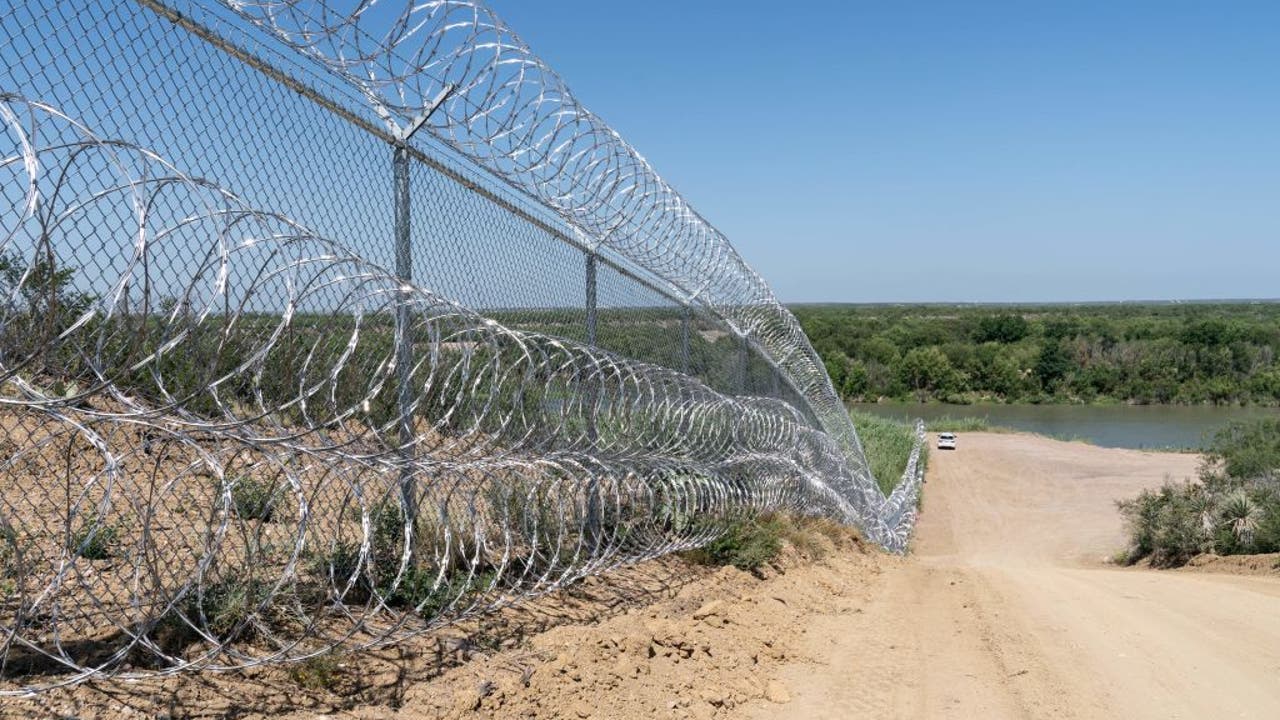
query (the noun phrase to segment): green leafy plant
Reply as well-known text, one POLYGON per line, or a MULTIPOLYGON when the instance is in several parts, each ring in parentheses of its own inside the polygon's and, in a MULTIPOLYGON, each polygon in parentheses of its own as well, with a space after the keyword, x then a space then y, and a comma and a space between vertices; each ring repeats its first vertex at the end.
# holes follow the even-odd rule
POLYGON ((270 587, 265 581, 228 577, 202 588, 202 592, 192 595, 189 599, 188 617, 194 619, 203 617, 205 627, 214 637, 225 638, 238 630, 237 638, 248 639, 256 634, 256 628, 250 620, 257 616, 269 598, 270 587))
POLYGON ((756 571, 776 558, 782 548, 783 525, 777 518, 769 515, 730 521, 720 535, 714 540, 700 548, 686 553, 686 558, 696 563, 717 566, 731 565, 745 571, 756 571))
POLYGON ((232 502, 237 516, 243 519, 254 519, 269 523, 275 518, 276 506, 283 488, 277 484, 247 475, 242 475, 233 480, 230 487, 232 502))
POLYGON ((407 569, 391 595, 390 602, 395 606, 414 608, 419 616, 428 619, 436 617, 451 606, 464 607, 468 606, 493 585, 497 578, 496 572, 491 569, 470 573, 462 569, 440 579, 435 570, 428 568, 411 568, 407 569))
POLYGON ((327 652, 303 660, 291 666, 288 673, 290 678, 299 686, 311 690, 320 690, 332 687, 334 682, 342 667, 342 656, 334 652, 327 652))
POLYGON ((94 512, 88 512, 84 517, 80 526, 72 535, 68 549, 74 554, 82 558, 90 560, 99 560, 109 558, 114 551, 120 536, 120 529, 117 525, 106 523, 94 512))

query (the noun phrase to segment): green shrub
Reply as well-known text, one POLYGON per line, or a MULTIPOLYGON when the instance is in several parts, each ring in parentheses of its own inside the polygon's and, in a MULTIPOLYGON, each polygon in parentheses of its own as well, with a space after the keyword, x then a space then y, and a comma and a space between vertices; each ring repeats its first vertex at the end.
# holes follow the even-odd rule
POLYGON ((1280 468, 1280 419, 1267 418, 1250 422, 1239 421, 1231 422, 1215 434, 1205 452, 1205 468, 1201 475, 1223 477, 1241 480, 1263 478, 1276 473, 1280 468))
POLYGON ((1211 549, 1213 527, 1208 521, 1211 510, 1210 499, 1201 486, 1190 483, 1176 484, 1167 481, 1158 491, 1144 490, 1137 498, 1119 502, 1118 506, 1129 528, 1131 543, 1128 560, 1134 562, 1148 556, 1153 566, 1170 567, 1183 564, 1193 556, 1211 549))
POLYGON ((319 690, 331 688, 341 668, 342 655, 334 652, 327 652, 306 659, 290 667, 288 675, 298 686, 311 690, 319 690))
POLYGON ((388 604, 393 607, 413 608, 420 617, 430 620, 452 606, 467 607, 494 584, 498 576, 492 568, 471 573, 465 570, 457 570, 441 578, 435 568, 408 567, 388 599, 388 604))
POLYGON ((224 638, 228 637, 239 628, 238 639, 250 639, 255 633, 255 626, 249 621, 263 609, 269 597, 270 586, 262 580, 230 577, 204 587, 202 592, 190 598, 189 617, 196 621, 203 616, 205 628, 215 637, 224 638))
POLYGON ((1280 464, 1280 445, 1276 439, 1280 423, 1269 419, 1251 423, 1233 423, 1215 435, 1206 451, 1198 483, 1167 484, 1157 491, 1144 491, 1138 497, 1117 503, 1127 525, 1130 543, 1126 558, 1131 562, 1148 557, 1154 566, 1173 566, 1182 564, 1198 553, 1212 552, 1222 555, 1280 552, 1280 483, 1274 475, 1280 464))
POLYGON ((359 565, 359 545, 353 542, 336 542, 327 553, 312 557, 310 571, 338 590, 345 588, 355 573, 361 571, 345 598, 349 602, 361 602, 376 593, 390 606, 408 609, 417 608, 420 615, 430 619, 455 602, 467 605, 472 597, 487 591, 497 581, 497 571, 482 559, 477 563, 475 558, 459 540, 463 535, 456 527, 447 553, 443 547, 444 533, 437 515, 428 508, 423 508, 416 524, 413 553, 409 563, 401 568, 404 559, 405 523, 403 509, 398 501, 387 499, 370 508, 370 528, 368 557, 363 569, 359 565))
POLYGON ((712 542, 685 555, 688 559, 699 564, 718 566, 733 566, 745 571, 756 571, 776 558, 782 547, 783 523, 773 515, 731 521, 723 533, 712 542))
POLYGON ((1258 529, 1254 539, 1254 546, 1256 551, 1262 553, 1280 553, 1280 503, 1271 503, 1263 506, 1262 516, 1259 522, 1258 529))
POLYGON ((84 559, 93 560, 105 559, 111 556, 119 539, 120 531, 117 525, 104 523, 96 512, 90 512, 85 515, 82 523, 72 536, 69 547, 72 553, 84 559))
POLYGON ((855 410, 850 412, 872 472, 883 492, 889 493, 897 486, 906 467, 915 441, 915 429, 905 423, 877 416, 867 412, 855 410))
POLYGON ((243 519, 252 519, 270 523, 274 518, 277 503, 282 487, 270 482, 247 475, 242 475, 233 480, 230 488, 232 501, 237 516, 243 519))
POLYGON ((313 575, 323 579, 323 585, 326 590, 331 589, 338 592, 345 592, 343 598, 346 602, 355 603, 363 602, 368 599, 371 588, 367 575, 367 569, 360 566, 360 549, 358 543, 341 541, 335 543, 327 553, 311 555, 309 568, 313 575), (359 577, 352 581, 353 575, 363 570, 359 577))

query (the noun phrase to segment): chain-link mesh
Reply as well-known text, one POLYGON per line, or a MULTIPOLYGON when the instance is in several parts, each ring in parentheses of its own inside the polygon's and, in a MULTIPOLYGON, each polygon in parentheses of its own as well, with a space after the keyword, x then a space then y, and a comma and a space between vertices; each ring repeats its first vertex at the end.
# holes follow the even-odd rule
POLYGON ((758 275, 629 146, 575 101, 562 82, 480 3, 458 0, 335 8, 321 1, 148 0, 32 3, 0 9, 0 466, 0 652, 6 693, 27 692, 107 674, 129 676, 296 660, 332 649, 389 643, 614 566, 704 544, 745 514, 781 509, 837 517, 893 551, 904 549, 918 491, 921 432, 904 478, 888 499, 877 488, 852 427, 810 345, 758 275))

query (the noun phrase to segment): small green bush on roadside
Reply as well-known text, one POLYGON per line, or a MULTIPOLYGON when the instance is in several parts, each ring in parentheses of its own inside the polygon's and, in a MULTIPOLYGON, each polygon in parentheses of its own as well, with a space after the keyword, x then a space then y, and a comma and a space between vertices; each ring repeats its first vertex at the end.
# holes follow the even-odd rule
POLYGON ((695 563, 716 566, 733 566, 745 571, 754 572, 774 560, 782 549, 783 524, 776 516, 766 515, 732 521, 721 535, 709 544, 686 553, 686 558, 695 563))
POLYGON ((699 564, 715 566, 733 566, 745 571, 756 572, 776 560, 784 547, 788 546, 812 560, 821 559, 831 547, 840 547, 854 540, 856 536, 849 528, 828 519, 796 516, 780 513, 770 513, 732 521, 721 536, 706 546, 685 553, 685 559, 699 564))
POLYGON ((1170 567, 1184 564, 1197 554, 1211 552, 1221 555, 1280 552, 1280 433, 1280 421, 1268 419, 1251 423, 1232 423, 1216 434, 1206 448, 1198 482, 1166 483, 1159 490, 1145 490, 1135 498, 1119 501, 1117 505, 1125 520, 1129 535, 1129 547, 1123 559, 1131 563, 1147 558, 1156 567, 1170 567))

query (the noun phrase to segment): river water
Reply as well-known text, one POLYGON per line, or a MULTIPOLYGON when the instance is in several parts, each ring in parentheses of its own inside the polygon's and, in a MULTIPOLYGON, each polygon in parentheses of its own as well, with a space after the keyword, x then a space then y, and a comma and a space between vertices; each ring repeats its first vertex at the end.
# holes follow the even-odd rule
POLYGON ((1022 405, 981 404, 965 405, 885 403, 881 404, 857 403, 855 408, 881 416, 904 420, 923 418, 926 422, 943 417, 985 417, 991 425, 1063 438, 1084 440, 1100 446, 1143 449, 1198 448, 1204 445, 1207 437, 1230 421, 1280 416, 1280 408, 1195 406, 1140 406, 1022 405))

